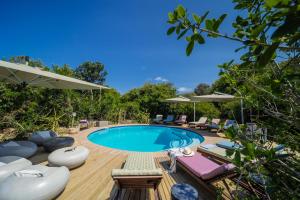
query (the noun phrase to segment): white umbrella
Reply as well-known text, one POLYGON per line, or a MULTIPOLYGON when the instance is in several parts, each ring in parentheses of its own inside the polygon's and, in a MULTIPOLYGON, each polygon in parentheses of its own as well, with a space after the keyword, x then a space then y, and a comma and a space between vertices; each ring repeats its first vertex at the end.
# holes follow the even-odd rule
POLYGON ((71 89, 86 90, 101 89, 110 89, 104 86, 95 84, 77 79, 61 75, 43 70, 39 68, 35 67, 31 67, 26 65, 7 62, 4 61, 0 61, 0 81, 3 81, 14 84, 20 84, 24 83, 33 86, 44 87, 54 89, 71 89))
POLYGON ((240 99, 241 107, 241 119, 242 123, 244 123, 243 106, 243 101, 241 97, 237 97, 232 95, 216 92, 216 93, 208 95, 194 96, 190 99, 197 102, 227 102, 232 101, 238 99, 240 99))
POLYGON ((194 107, 194 122, 195 120, 195 101, 193 101, 190 99, 183 96, 179 96, 177 97, 164 100, 167 102, 176 103, 182 103, 180 102, 185 103, 183 102, 188 103, 193 103, 194 107))

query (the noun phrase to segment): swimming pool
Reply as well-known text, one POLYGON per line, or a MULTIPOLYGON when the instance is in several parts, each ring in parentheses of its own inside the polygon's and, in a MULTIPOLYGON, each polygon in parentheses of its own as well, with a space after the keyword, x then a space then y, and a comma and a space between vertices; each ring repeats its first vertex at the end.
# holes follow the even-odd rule
POLYGON ((91 133, 88 137, 90 141, 96 144, 112 148, 123 150, 133 151, 148 152, 154 152, 166 150, 171 148, 175 148, 195 145, 203 142, 204 138, 200 135, 194 132, 180 128, 169 127, 163 126, 139 125, 135 125, 133 126, 124 126, 108 128, 104 129, 91 133))

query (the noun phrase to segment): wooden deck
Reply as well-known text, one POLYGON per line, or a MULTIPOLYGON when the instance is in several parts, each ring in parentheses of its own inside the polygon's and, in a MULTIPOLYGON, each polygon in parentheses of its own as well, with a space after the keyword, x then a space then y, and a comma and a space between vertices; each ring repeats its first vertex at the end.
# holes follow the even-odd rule
MULTIPOLYGON (((100 200, 115 199, 117 189, 111 177, 111 173, 112 169, 121 167, 130 152, 122 151, 108 148, 91 143, 86 138, 88 134, 97 129, 98 128, 93 128, 72 136, 75 138, 75 145, 82 145, 86 147, 90 150, 90 154, 85 164, 75 169, 71 170, 71 177, 64 191, 59 195, 57 199, 62 200, 72 200, 95 199, 100 200)), ((161 152, 162 153, 154 153, 156 164, 163 169, 163 178, 158 189, 160 198, 164 200, 171 200, 170 190, 171 186, 176 183, 188 183, 194 186, 198 191, 200 195, 200 199, 213 199, 213 196, 202 188, 187 174, 179 169, 176 174, 167 174, 168 162, 169 159, 165 153, 161 152)), ((137 190, 129 190, 123 190, 121 194, 121 199, 127 200, 137 200, 154 199, 154 191, 149 189, 137 190)), ((205 138, 205 143, 210 143, 218 141, 223 139, 214 134, 201 131, 201 133, 205 138)), ((35 164, 40 163, 47 164, 47 153, 42 152, 31 159, 35 164)))

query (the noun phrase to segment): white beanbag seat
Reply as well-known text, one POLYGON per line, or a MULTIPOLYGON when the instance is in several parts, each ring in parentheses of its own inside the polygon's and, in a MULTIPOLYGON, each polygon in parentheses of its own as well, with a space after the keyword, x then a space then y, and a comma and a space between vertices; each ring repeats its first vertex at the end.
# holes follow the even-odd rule
POLYGON ((29 138, 29 141, 31 141, 38 145, 41 145, 46 141, 52 138, 57 137, 57 134, 54 132, 50 130, 45 130, 47 131, 37 131, 32 133, 29 138))
POLYGON ((83 164, 86 160, 89 154, 89 150, 86 148, 82 146, 79 146, 75 147, 67 147, 60 149, 56 150, 49 155, 48 157, 48 161, 50 165, 57 166, 65 166, 71 169, 75 168, 83 164))
POLYGON ((8 141, 6 142, 0 143, 0 156, 17 156, 25 158, 27 158, 35 154, 38 149, 36 144, 32 142, 28 141, 8 141))
POLYGON ((33 165, 22 170, 15 172, 10 176, 0 183, 0 199, 11 200, 48 200, 52 199, 56 197, 63 191, 65 187, 68 182, 70 174, 68 169, 65 167, 49 167, 41 165, 33 165))
POLYGON ((0 182, 12 174, 16 171, 23 169, 32 165, 32 163, 28 160, 27 159, 16 156, 6 156, 4 157, 0 157, 0 182))

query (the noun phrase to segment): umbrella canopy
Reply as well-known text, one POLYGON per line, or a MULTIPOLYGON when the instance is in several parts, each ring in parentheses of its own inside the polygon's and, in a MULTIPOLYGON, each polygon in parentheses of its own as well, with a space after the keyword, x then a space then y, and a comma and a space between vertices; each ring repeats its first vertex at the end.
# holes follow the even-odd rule
POLYGON ((191 102, 191 100, 190 99, 183 96, 178 96, 178 97, 166 99, 165 101, 168 102, 178 103, 183 102, 191 102))
POLYGON ((50 72, 42 70, 42 69, 21 64, 17 64, 3 61, 0 61, 0 81, 3 81, 14 84, 20 84, 24 83, 33 86, 44 87, 52 89, 71 89, 84 90, 105 89, 110 89, 104 86, 95 84, 77 79, 65 76, 50 72))
POLYGON ((197 102, 227 102, 232 101, 236 99, 241 99, 238 97, 236 97, 232 95, 227 94, 223 94, 215 93, 214 94, 206 95, 197 96, 193 96, 191 99, 197 102))
POLYGON ((179 96, 177 97, 164 100, 167 102, 174 103, 193 103, 194 114, 193 118, 194 116, 194 122, 195 120, 195 101, 193 101, 190 99, 183 96, 179 96))
POLYGON ((191 99, 198 102, 227 102, 235 100, 240 99, 241 113, 241 122, 244 123, 243 105, 243 99, 241 97, 237 97, 232 95, 221 93, 216 92, 216 93, 208 95, 194 96, 191 99))

